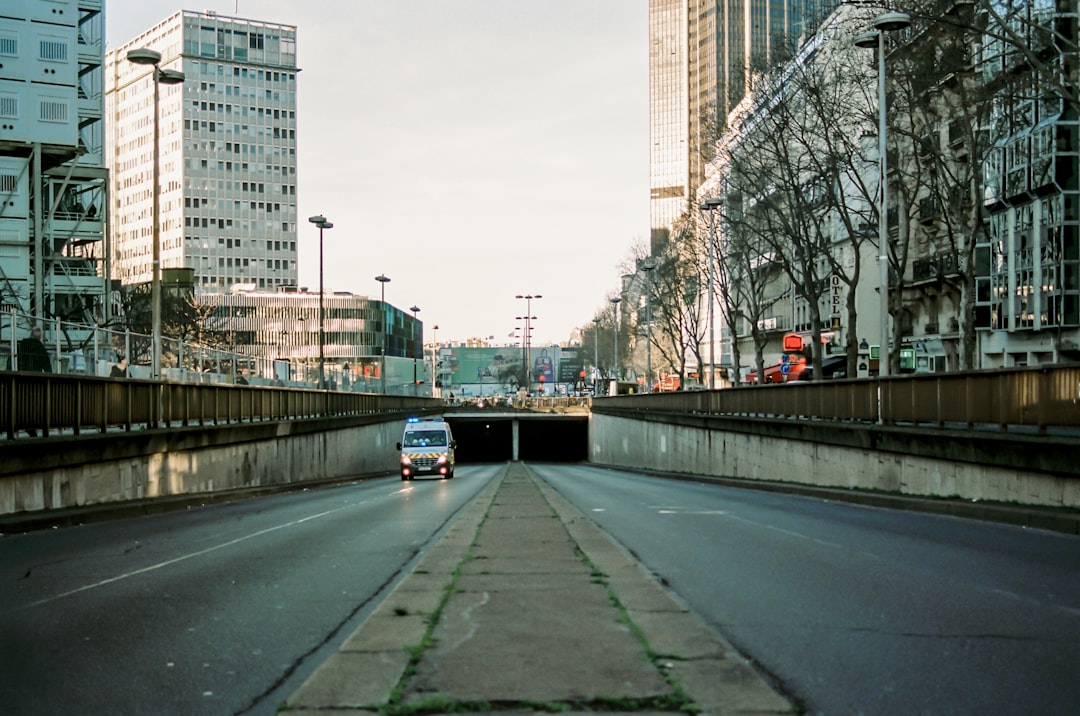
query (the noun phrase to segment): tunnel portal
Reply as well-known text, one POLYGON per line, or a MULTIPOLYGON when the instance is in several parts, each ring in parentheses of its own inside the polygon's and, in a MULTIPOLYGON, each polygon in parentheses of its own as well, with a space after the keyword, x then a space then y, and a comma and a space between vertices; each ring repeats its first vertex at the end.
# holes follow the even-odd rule
POLYGON ((493 413, 446 414, 445 419, 450 425, 457 443, 456 460, 460 463, 504 462, 514 459, 515 438, 517 442, 517 459, 550 462, 579 462, 588 460, 588 415, 562 415, 493 413))

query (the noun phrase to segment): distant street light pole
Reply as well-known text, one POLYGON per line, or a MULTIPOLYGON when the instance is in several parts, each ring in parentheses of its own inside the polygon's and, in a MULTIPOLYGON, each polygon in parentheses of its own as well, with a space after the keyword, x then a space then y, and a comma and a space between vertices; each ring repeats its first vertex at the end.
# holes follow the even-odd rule
POLYGON ((437 334, 439 327, 437 324, 432 327, 433 337, 432 362, 431 382, 432 398, 439 397, 436 393, 437 363, 437 355, 438 351, 437 334))
POLYGON ((723 204, 719 198, 708 198, 700 205, 700 209, 708 213, 709 221, 708 270, 708 297, 709 303, 707 315, 709 334, 709 390, 715 389, 715 347, 714 324, 714 307, 715 303, 714 290, 714 260, 715 230, 714 213, 723 204))
POLYGON ((889 375, 891 353, 889 349, 889 286, 888 263, 888 225, 887 166, 885 70, 885 33, 902 30, 910 26, 910 15, 902 12, 887 12, 873 19, 874 29, 860 33, 854 40, 856 47, 871 49, 876 48, 878 56, 879 166, 879 220, 878 225, 880 289, 880 317, 879 378, 889 375))
MULTIPOLYGON (((414 396, 417 396, 419 391, 417 381, 417 370, 418 366, 417 362, 417 358, 414 353, 413 385, 413 392, 414 396)), ((414 332, 418 323, 417 318, 417 314, 420 310, 420 308, 414 305, 409 310, 413 313, 414 319, 414 332)), ((421 332, 420 337, 421 353, 423 343, 422 338, 422 334, 421 332)))
POLYGON ((381 393, 386 395, 386 361, 387 339, 387 317, 388 313, 385 302, 385 285, 392 280, 383 274, 378 275, 374 279, 381 283, 381 309, 383 316, 382 326, 381 345, 380 377, 381 383, 381 393))
POLYGON ((614 372, 614 376, 616 383, 616 395, 618 394, 617 385, 619 380, 620 370, 619 341, 618 342, 619 324, 619 318, 618 305, 621 300, 620 296, 609 299, 613 305, 614 327, 614 361, 615 365, 614 372))
POLYGON ((323 230, 332 228, 333 224, 320 214, 309 218, 309 222, 318 227, 319 231, 319 370, 318 374, 319 380, 319 389, 326 389, 324 370, 325 357, 324 308, 324 275, 323 230))
POLYGON ((645 393, 652 393, 651 346, 651 273, 657 266, 655 260, 651 257, 649 257, 641 263, 640 270, 645 271, 646 279, 645 283, 646 303, 647 339, 647 365, 645 385, 645 393))
POLYGON ((184 75, 181 71, 160 68, 161 53, 147 48, 131 49, 126 56, 127 60, 136 64, 153 66, 153 118, 152 209, 151 213, 152 229, 152 274, 151 278, 152 328, 152 349, 151 378, 161 379, 162 337, 162 309, 160 215, 160 84, 174 85, 184 82, 184 75))
POLYGON ((593 396, 596 397, 600 394, 598 393, 599 373, 599 344, 600 318, 598 317, 593 319, 594 327, 594 347, 593 386, 593 396))
POLYGON ((527 311, 525 317, 525 333, 524 337, 526 372, 526 393, 531 395, 531 321, 537 319, 531 313, 531 300, 543 298, 540 294, 533 295, 529 294, 523 295, 519 295, 514 296, 518 299, 524 299, 527 303, 527 311))

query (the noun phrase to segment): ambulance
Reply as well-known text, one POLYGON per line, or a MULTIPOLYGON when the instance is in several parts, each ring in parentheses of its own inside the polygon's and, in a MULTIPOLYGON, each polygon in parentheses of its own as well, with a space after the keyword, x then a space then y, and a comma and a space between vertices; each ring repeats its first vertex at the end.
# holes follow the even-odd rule
POLYGON ((397 443, 397 448, 401 453, 400 467, 402 481, 408 481, 417 476, 430 475, 452 480, 454 473, 456 440, 453 439, 451 428, 442 418, 409 418, 405 426, 401 442, 397 443))

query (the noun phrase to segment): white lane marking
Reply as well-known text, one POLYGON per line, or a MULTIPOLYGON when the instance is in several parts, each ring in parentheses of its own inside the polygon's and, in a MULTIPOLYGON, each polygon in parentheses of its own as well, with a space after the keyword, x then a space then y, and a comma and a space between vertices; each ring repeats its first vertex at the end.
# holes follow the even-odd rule
POLYGON ((198 551, 184 555, 90 584, 31 603, 29 606, 38 606, 80 593, 150 572, 244 542, 251 539, 279 530, 291 527, 353 507, 359 502, 312 515, 290 522, 268 528, 198 551))

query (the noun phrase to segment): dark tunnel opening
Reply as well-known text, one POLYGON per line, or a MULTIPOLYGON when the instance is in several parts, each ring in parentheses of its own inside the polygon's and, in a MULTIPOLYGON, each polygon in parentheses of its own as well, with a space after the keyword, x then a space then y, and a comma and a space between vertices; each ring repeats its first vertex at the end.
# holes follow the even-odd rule
MULTIPOLYGON (((551 462, 580 462, 588 459, 588 418, 575 416, 563 418, 518 418, 518 459, 551 462)), ((513 459, 513 417, 497 417, 487 418, 471 416, 467 418, 457 417, 447 417, 457 443, 456 459, 459 464, 466 463, 505 462, 513 459)))

